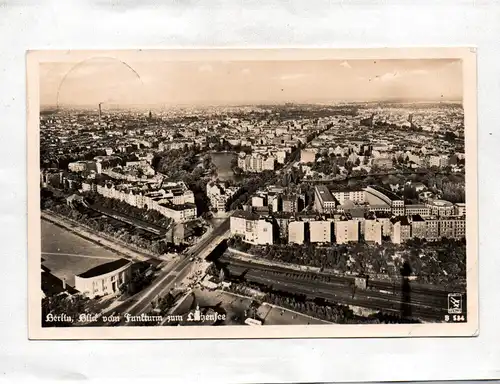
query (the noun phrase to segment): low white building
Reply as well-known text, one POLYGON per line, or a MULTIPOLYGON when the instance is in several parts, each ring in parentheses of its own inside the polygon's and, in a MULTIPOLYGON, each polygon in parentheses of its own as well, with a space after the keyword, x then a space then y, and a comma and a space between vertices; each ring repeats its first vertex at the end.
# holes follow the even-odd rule
POLYGON ((85 272, 75 276, 75 289, 76 289, 87 297, 91 298, 119 293, 119 289, 121 285, 130 281, 132 276, 132 269, 131 271, 132 261, 125 259, 119 259, 103 264, 99 265, 85 272))

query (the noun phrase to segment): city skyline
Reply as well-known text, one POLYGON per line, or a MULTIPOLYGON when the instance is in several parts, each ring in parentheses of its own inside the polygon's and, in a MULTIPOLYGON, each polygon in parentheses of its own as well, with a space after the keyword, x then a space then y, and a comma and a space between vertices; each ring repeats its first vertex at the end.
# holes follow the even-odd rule
POLYGON ((451 59, 369 60, 249 61, 220 61, 124 62, 111 58, 90 58, 80 63, 55 62, 40 64, 40 96, 41 106, 76 107, 94 106, 100 103, 104 105, 135 106, 139 105, 152 107, 181 105, 205 106, 298 103, 308 104, 322 103, 390 101, 416 102, 421 101, 462 101, 462 64, 460 60, 451 59))

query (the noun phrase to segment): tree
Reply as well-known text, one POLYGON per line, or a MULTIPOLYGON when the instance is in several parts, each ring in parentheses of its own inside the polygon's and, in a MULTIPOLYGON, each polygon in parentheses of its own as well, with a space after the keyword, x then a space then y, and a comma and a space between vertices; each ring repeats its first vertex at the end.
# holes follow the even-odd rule
POLYGON ((73 320, 73 323, 78 321, 80 315, 94 311, 96 305, 96 301, 88 298, 80 294, 70 295, 64 291, 62 293, 42 298, 42 326, 47 327, 58 327, 71 325, 71 323, 64 321, 50 321, 51 316, 59 316, 64 315, 73 320))
POLYGON ((418 194, 414 186, 410 185, 405 185, 403 192, 404 199, 411 200, 418 198, 418 194))

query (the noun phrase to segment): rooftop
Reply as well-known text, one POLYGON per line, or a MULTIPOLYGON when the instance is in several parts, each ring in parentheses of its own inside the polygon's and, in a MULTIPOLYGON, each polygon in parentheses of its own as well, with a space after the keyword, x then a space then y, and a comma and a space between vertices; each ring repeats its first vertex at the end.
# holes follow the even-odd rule
POLYGON ((425 222, 425 221, 421 216, 417 214, 418 215, 414 215, 410 216, 412 217, 412 221, 425 222))
POLYGON ((433 200, 429 203, 435 206, 444 207, 450 207, 454 205, 451 202, 443 200, 433 200))
POLYGON ((392 218, 391 221, 394 224, 398 222, 402 223, 400 224, 406 226, 410 225, 410 224, 407 217, 405 216, 397 216, 399 217, 392 218))
POLYGON ((316 191, 324 202, 335 202, 335 200, 333 196, 325 185, 317 185, 315 188, 316 191))
POLYGON ((385 195, 392 201, 398 200, 402 200, 402 198, 393 192, 380 186, 371 185, 367 188, 370 188, 381 193, 385 195))
POLYGON ((106 274, 114 271, 119 269, 128 264, 132 264, 130 260, 124 258, 116 260, 103 264, 99 265, 84 272, 78 275, 78 277, 85 278, 90 278, 106 274))

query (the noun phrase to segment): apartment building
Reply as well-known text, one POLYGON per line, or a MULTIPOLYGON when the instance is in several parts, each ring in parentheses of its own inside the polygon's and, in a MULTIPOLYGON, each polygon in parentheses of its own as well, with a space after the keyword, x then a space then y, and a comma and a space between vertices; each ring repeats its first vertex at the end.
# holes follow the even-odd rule
POLYGON ((344 244, 350 242, 357 242, 359 239, 359 222, 352 220, 348 220, 344 221, 335 221, 335 233, 336 243, 340 244, 344 244))
POLYGON ((329 213, 334 211, 336 206, 336 200, 325 185, 317 185, 314 190, 314 206, 317 211, 321 213, 329 213))
POLYGON ((259 215, 252 212, 242 211, 237 211, 230 219, 230 228, 231 234, 241 236, 246 242, 258 245, 273 244, 274 240, 273 231, 273 224, 270 220, 260 217, 259 215))
POLYGON ((424 218, 426 225, 426 232, 425 236, 426 240, 430 241, 434 241, 439 239, 439 220, 435 217, 430 216, 432 217, 428 217, 424 218))
POLYGON ((332 243, 332 221, 309 221, 309 225, 310 243, 332 243))
POLYGON ((422 217, 421 215, 412 215, 407 217, 411 218, 410 219, 411 225, 411 237, 414 238, 425 239, 426 237, 427 231, 427 227, 426 222, 422 217))
POLYGON ((275 158, 272 156, 268 156, 257 153, 247 155, 242 153, 238 158, 238 167, 242 169, 245 172, 262 172, 266 170, 274 170, 275 166, 275 158))
POLYGON ((439 220, 439 235, 442 239, 444 237, 454 239, 458 239, 465 238, 466 234, 466 223, 464 217, 448 217, 439 220))
POLYGON ((238 190, 237 188, 229 187, 227 188, 220 183, 212 182, 207 183, 207 196, 213 209, 217 212, 226 212, 228 208, 228 203, 232 197, 236 194, 238 190))
POLYGON ((392 224, 391 241, 395 244, 401 244, 410 239, 411 237, 411 225, 406 216, 402 216, 391 219, 392 224))
POLYGON ((302 221, 294 221, 289 223, 288 228, 288 242, 291 243, 300 244, 304 244, 305 240, 305 225, 306 223, 302 221))
POLYGON ((376 220, 365 220, 364 223, 364 238, 366 242, 373 242, 377 244, 381 244, 382 240, 382 223, 376 220))
POLYGON ((182 204, 174 204, 170 196, 163 190, 154 191, 144 194, 127 188, 119 189, 113 185, 109 186, 106 184, 104 185, 97 185, 95 191, 99 194, 105 197, 119 200, 125 202, 130 205, 139 208, 156 210, 165 216, 171 218, 175 221, 184 222, 192 220, 197 217, 197 212, 196 205, 189 202, 182 204))

